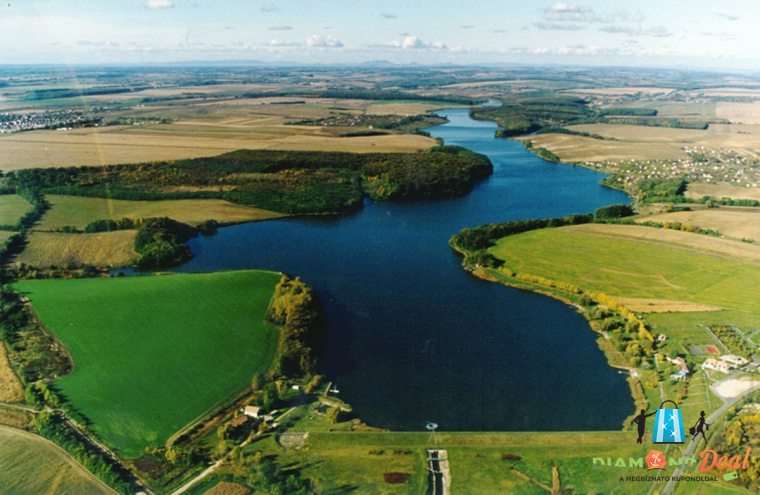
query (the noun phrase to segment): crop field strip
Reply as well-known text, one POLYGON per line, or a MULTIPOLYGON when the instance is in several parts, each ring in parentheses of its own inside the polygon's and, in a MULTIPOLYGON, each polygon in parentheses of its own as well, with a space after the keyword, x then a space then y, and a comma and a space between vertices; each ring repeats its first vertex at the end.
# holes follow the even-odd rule
POLYGON ((47 195, 46 199, 51 205, 51 209, 47 211, 36 227, 37 230, 50 230, 59 229, 65 226, 74 226, 81 229, 91 222, 107 219, 117 220, 123 218, 139 219, 154 217, 167 217, 191 225, 198 225, 207 220, 213 220, 225 224, 265 220, 282 217, 283 215, 265 210, 238 205, 224 200, 205 199, 150 201, 133 201, 69 196, 47 195))
POLYGON ((124 267, 133 265, 138 259, 139 255, 134 249, 134 242, 137 234, 136 230, 119 231, 90 234, 78 234, 39 232, 32 232, 27 235, 27 245, 22 253, 16 257, 15 261, 37 268, 48 267, 55 265, 74 264, 78 266, 87 265, 99 267, 124 267))
POLYGON ((14 284, 15 289, 29 299, 42 322, 66 345, 74 361, 74 372, 56 382, 63 395, 92 422, 92 431, 124 457, 138 456, 146 446, 162 446, 171 435, 225 400, 249 386, 252 375, 268 370, 276 348, 277 330, 263 321, 280 274, 261 271, 207 273, 99 279, 21 281, 14 284))
POLYGON ((4 343, 0 342, 0 402, 7 403, 12 403, 19 402, 24 400, 24 391, 23 386, 11 367, 8 357, 7 350, 4 343))
POLYGON ((51 442, 40 437, 17 429, 0 426, 0 493, 9 494, 39 495, 48 494, 94 495, 99 494, 112 494, 116 493, 101 482, 75 461, 63 450, 51 442))
POLYGON ((635 221, 639 222, 650 221, 662 223, 667 222, 674 223, 678 222, 685 225, 693 225, 705 229, 717 230, 723 235, 739 240, 748 239, 760 242, 760 209, 735 209, 724 207, 689 211, 682 211, 639 217, 635 221))

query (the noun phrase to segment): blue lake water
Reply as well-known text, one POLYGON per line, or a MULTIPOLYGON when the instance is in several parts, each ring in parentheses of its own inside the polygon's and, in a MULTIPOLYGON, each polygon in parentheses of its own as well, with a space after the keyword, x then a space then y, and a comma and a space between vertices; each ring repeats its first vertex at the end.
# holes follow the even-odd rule
POLYGON ((469 195, 455 199, 394 204, 367 201, 362 212, 339 218, 288 219, 227 227, 213 237, 193 239, 190 245, 196 257, 179 271, 203 271, 262 268, 299 276, 321 294, 331 330, 322 367, 328 379, 336 383, 342 399, 369 425, 401 430, 423 430, 427 421, 436 421, 442 430, 458 431, 527 430, 616 430, 635 408, 624 376, 608 366, 586 321, 572 308, 550 298, 479 280, 461 269, 461 260, 446 243, 462 228, 515 219, 540 218, 590 212, 601 206, 629 201, 625 194, 598 185, 602 175, 583 168, 547 163, 524 149, 519 142, 494 138, 495 123, 471 120, 464 109, 441 111, 451 122, 429 129, 432 135, 489 156, 495 167, 494 175, 477 185, 469 195))

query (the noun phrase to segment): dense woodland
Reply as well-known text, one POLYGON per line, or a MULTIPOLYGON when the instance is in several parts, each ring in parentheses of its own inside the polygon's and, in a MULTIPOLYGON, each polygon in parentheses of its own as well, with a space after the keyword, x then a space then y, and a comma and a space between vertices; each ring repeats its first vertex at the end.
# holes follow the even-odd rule
POLYGON ((30 169, 7 173, 6 184, 17 189, 25 188, 37 194, 59 194, 133 200, 193 199, 222 199, 244 205, 290 214, 310 214, 346 212, 361 208, 364 194, 378 200, 395 200, 442 197, 464 194, 472 188, 475 182, 492 174, 492 165, 487 157, 458 147, 439 146, 422 153, 378 153, 364 154, 329 152, 258 151, 242 150, 214 157, 154 163, 100 167, 30 169))

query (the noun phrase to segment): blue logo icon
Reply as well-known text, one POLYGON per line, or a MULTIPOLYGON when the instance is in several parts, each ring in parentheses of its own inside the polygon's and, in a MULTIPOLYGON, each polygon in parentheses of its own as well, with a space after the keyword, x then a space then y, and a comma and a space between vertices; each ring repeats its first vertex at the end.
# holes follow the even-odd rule
POLYGON ((667 399, 661 405, 656 413, 655 422, 655 426, 652 437, 652 442, 658 444, 683 444, 685 436, 681 412, 676 403, 667 399), (667 402, 671 402, 675 407, 675 409, 664 409, 663 407, 667 402))

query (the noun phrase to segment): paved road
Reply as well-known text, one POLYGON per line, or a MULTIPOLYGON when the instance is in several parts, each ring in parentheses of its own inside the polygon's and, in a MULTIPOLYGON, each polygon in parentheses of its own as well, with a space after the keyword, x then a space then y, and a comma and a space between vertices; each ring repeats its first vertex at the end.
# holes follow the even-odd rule
MULTIPOLYGON (((756 391, 760 390, 760 384, 758 384, 729 401, 724 403, 724 405, 709 416, 706 420, 707 424, 711 424, 721 417, 729 408, 733 406, 743 398, 748 395, 756 391)), ((678 466, 671 476, 671 481, 668 482, 663 491, 663 495, 668 495, 674 492, 676 482, 672 478, 682 476, 684 469, 678 466)), ((683 458, 693 457, 693 456, 697 448, 702 442, 701 440, 693 441, 688 436, 689 443, 683 458)))

